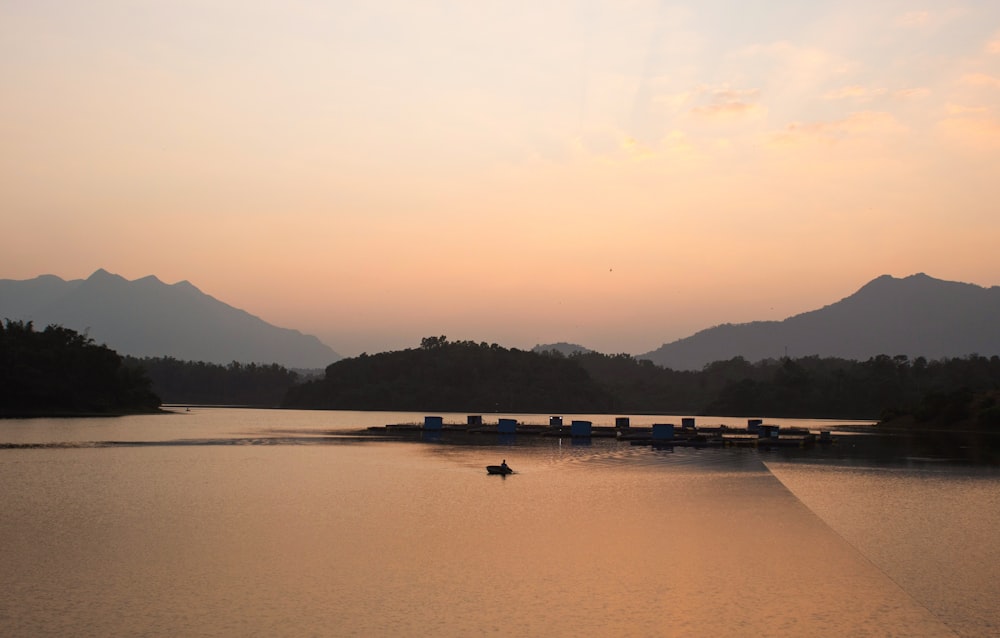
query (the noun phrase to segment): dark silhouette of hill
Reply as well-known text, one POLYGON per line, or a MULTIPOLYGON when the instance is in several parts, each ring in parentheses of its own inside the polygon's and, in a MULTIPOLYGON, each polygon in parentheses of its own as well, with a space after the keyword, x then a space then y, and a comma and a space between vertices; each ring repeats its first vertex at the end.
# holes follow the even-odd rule
POLYGON ((161 400, 150 390, 151 382, 142 370, 125 366, 117 353, 70 329, 59 326, 49 326, 38 332, 31 322, 7 320, 0 324, 0 416, 11 417, 23 416, 113 414, 157 411, 161 400))
MULTIPOLYGON (((324 378, 288 387, 282 407, 294 408, 465 412, 470 413, 515 412, 563 414, 607 412, 728 416, 871 419, 907 414, 946 420, 957 415, 973 418, 981 427, 995 427, 998 421, 995 399, 985 399, 960 411, 952 406, 970 393, 1000 392, 1000 356, 971 356, 936 360, 880 355, 861 361, 816 357, 768 359, 752 363, 739 357, 710 364, 699 371, 676 371, 624 354, 576 353, 568 357, 555 350, 537 353, 467 341, 449 342, 443 337, 427 337, 419 348, 344 359, 328 366, 324 378)), ((272 382, 284 382, 272 374, 272 382)))
POLYGON ((279 328, 203 293, 186 280, 169 286, 153 276, 130 281, 101 269, 86 279, 66 281, 56 276, 45 275, 29 280, 0 280, 0 317, 32 321, 37 325, 56 324, 77 330, 123 354, 139 357, 170 356, 178 359, 225 364, 233 361, 277 363, 291 367, 322 368, 341 357, 315 337, 294 330, 279 328))
POLYGON ((341 360, 326 367, 325 378, 290 387, 283 406, 292 408, 426 411, 517 412, 602 412, 615 409, 613 398, 589 377, 586 371, 571 359, 466 341, 448 342, 445 337, 428 337, 423 340, 420 348, 389 352, 341 360))
POLYGON ((968 355, 1000 353, 1000 287, 985 288, 971 284, 938 280, 921 273, 903 278, 884 275, 873 280, 852 295, 828 306, 779 321, 764 321, 741 324, 725 324, 704 330, 637 357, 678 370, 697 370, 711 362, 739 356, 751 361, 772 358, 815 355, 860 360, 886 353, 933 359, 968 355))

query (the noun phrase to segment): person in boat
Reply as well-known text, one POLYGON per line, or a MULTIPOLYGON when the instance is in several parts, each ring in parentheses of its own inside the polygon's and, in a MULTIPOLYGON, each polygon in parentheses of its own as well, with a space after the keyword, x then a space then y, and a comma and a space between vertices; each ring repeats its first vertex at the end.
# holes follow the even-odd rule
POLYGON ((506 464, 506 460, 504 458, 500 466, 503 471, 506 472, 510 470, 509 466, 506 464))

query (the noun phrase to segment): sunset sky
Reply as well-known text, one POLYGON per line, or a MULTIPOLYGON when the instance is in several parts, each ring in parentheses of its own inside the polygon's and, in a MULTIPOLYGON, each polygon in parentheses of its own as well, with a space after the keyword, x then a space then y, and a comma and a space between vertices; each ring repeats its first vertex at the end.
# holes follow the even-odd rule
POLYGON ((719 323, 783 318, 840 300, 877 276, 917 273, 987 286, 1000 284, 1000 6, 996 0, 914 3, 865 0, 671 3, 650 1, 414 2, 0 0, 0 278, 27 279, 46 273, 77 280, 101 267, 130 279, 153 274, 170 284, 181 280, 271 323, 316 335, 344 356, 410 347, 429 334, 529 348, 540 342, 570 341, 606 352, 641 353, 719 323))

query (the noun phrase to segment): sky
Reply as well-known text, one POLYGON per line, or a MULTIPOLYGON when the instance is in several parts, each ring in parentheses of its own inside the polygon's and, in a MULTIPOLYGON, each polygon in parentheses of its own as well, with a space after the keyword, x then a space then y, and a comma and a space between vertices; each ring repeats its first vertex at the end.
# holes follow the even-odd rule
POLYGON ((377 1, 0 0, 0 279, 29 279, 45 273, 79 280, 101 267, 131 280, 153 274, 165 282, 190 281, 202 291, 274 324, 316 335, 343 356, 414 347, 431 334, 521 348, 566 340, 609 353, 641 354, 719 323, 780 319, 844 299, 876 276, 915 274, 988 286, 1000 284, 1000 6, 995 0, 919 3, 870 0, 653 2, 649 1, 377 1))

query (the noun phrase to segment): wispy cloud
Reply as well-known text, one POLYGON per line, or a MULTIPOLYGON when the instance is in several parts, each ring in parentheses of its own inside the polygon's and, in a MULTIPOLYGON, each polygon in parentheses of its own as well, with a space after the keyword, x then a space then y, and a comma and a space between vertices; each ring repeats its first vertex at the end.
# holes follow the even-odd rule
POLYGON ((855 99, 854 100, 864 101, 885 95, 888 91, 884 88, 871 88, 858 85, 852 85, 829 91, 824 96, 825 99, 832 100, 855 99))
POLYGON ((980 116, 989 114, 990 110, 988 107, 982 106, 971 106, 952 103, 950 103, 945 106, 946 113, 950 116, 980 116))
POLYGON ((953 104, 949 104, 947 108, 948 116, 939 122, 938 127, 945 140, 971 150, 988 151, 994 154, 1000 147, 1000 119, 988 107, 971 107, 953 104))
POLYGON ((921 11, 909 11, 898 17, 895 22, 896 26, 905 28, 922 27, 928 25, 931 21, 931 12, 925 10, 921 11))
POLYGON ((804 123, 798 122, 788 125, 785 130, 772 135, 772 142, 780 146, 814 142, 830 143, 861 137, 869 138, 890 135, 895 135, 908 131, 907 127, 888 112, 876 111, 860 111, 840 119, 804 123))
POLYGON ((894 98, 906 100, 913 99, 920 99, 929 96, 931 93, 930 89, 923 87, 916 87, 912 88, 894 90, 892 94, 894 98))
POLYGON ((791 101, 800 103, 817 98, 839 84, 851 84, 851 73, 857 71, 860 64, 859 60, 836 50, 812 46, 803 46, 787 41, 777 41, 769 43, 750 46, 739 50, 732 58, 741 72, 749 73, 750 81, 766 90, 769 98, 777 101, 769 105, 777 110, 781 102, 791 101))
POLYGON ((702 94, 708 96, 715 102, 732 102, 747 99, 756 99, 759 95, 760 91, 757 89, 735 89, 727 86, 718 88, 704 87, 701 90, 702 94))
POLYGON ((631 136, 624 136, 620 142, 620 149, 627 155, 633 158, 642 160, 656 158, 656 151, 651 147, 643 143, 631 136))
POLYGON ((903 29, 933 29, 937 28, 963 16, 967 11, 961 8, 951 8, 940 10, 917 10, 905 12, 897 17, 894 22, 894 26, 903 29))
POLYGON ((974 86, 982 86, 996 88, 1000 88, 1000 78, 995 77, 984 73, 980 73, 968 73, 961 78, 961 83, 974 86))
POLYGON ((833 101, 838 100, 853 100, 859 102, 865 102, 885 97, 903 100, 924 98, 931 94, 929 89, 922 87, 916 87, 891 90, 884 87, 867 87, 859 85, 851 85, 828 91, 823 95, 824 99, 833 101))
MULTIPOLYGON (((624 132, 619 132, 616 151, 633 160, 664 160, 669 161, 683 157, 692 157, 699 152, 697 147, 684 132, 677 130, 671 130, 663 137, 648 143, 643 142, 624 132)), ((595 152, 591 150, 590 158, 612 162, 616 161, 616 154, 595 152)))
POLYGON ((720 87, 700 87, 696 93, 701 104, 692 108, 691 113, 696 116, 703 118, 722 118, 727 119, 757 117, 764 116, 768 110, 758 101, 759 89, 736 89, 726 86, 720 87))
POLYGON ((1000 32, 997 32, 986 45, 986 52, 992 54, 996 54, 1000 55, 1000 32))
POLYGON ((994 109, 988 106, 953 103, 948 103, 945 108, 946 117, 939 122, 938 127, 947 140, 972 149, 984 149, 995 150, 1000 147, 1000 121, 994 109))
POLYGON ((714 104, 693 108, 691 112, 697 116, 711 118, 759 117, 766 113, 766 108, 759 104, 736 101, 714 104))
POLYGON ((689 91, 682 91, 682 92, 658 95, 651 99, 652 103, 666 108, 671 111, 678 111, 695 99, 697 92, 689 91))
POLYGON ((851 64, 846 60, 826 50, 815 47, 800 46, 791 42, 783 40, 764 44, 753 45, 743 49, 739 52, 740 56, 749 58, 758 57, 768 58, 780 62, 787 68, 795 71, 809 73, 821 73, 827 75, 843 74, 850 70, 851 64))

